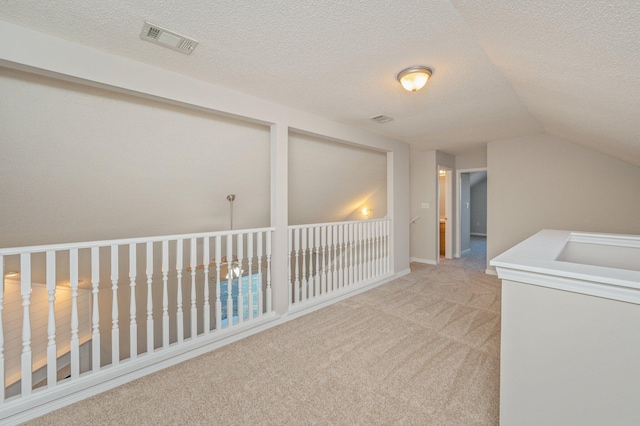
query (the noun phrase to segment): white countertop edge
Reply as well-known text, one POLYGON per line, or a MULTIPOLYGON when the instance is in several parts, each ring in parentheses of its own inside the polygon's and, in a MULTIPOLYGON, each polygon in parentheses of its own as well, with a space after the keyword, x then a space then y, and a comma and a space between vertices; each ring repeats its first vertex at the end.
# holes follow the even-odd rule
POLYGON ((613 268, 560 261, 556 260, 569 240, 573 241, 574 234, 584 243, 587 238, 595 244, 605 244, 630 247, 635 247, 640 237, 603 234, 573 233, 569 231, 543 230, 509 250, 491 260, 490 265, 495 266, 500 279, 520 282, 611 299, 640 304, 640 271, 613 268))

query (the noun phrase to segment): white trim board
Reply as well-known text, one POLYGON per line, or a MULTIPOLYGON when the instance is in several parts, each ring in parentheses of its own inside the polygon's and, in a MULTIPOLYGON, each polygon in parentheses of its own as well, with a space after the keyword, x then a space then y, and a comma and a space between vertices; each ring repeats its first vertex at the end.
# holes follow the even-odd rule
POLYGON ((433 260, 419 258, 411 257, 410 260, 410 262, 422 263, 423 264, 436 265, 439 263, 433 260))
POLYGON ((636 304, 640 304, 640 271, 563 261, 557 260, 567 244, 574 238, 584 241, 597 241, 597 244, 615 246, 623 245, 633 250, 640 240, 640 236, 623 236, 611 234, 589 234, 555 230, 543 230, 491 260, 490 264, 495 267, 500 279, 562 290, 636 304))

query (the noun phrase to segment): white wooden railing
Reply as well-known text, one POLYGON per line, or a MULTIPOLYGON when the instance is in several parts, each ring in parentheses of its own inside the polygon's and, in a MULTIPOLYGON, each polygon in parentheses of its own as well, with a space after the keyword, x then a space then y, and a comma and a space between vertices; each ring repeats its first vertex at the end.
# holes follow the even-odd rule
POLYGON ((289 296, 290 306, 306 305, 324 300, 332 295, 346 292, 357 286, 385 276, 390 273, 390 219, 289 226, 289 296))
POLYGON ((132 364, 144 362, 158 352, 176 351, 183 343, 210 338, 218 333, 256 321, 271 313, 271 257, 273 228, 258 229, 29 247, 0 249, 0 384, 0 411, 5 411, 13 405, 53 392, 62 387, 108 370, 112 372, 126 365, 130 372, 132 364), (46 365, 46 380, 34 383, 34 372, 46 365), (70 365, 68 377, 58 378, 60 364, 70 365), (8 288, 15 285, 15 306, 9 306, 8 288), (44 288, 42 301, 34 301, 35 287, 44 288), (12 272, 19 273, 18 277, 4 276, 12 272), (15 389, 13 396, 6 393, 8 388, 15 389), (65 334, 59 330, 61 326, 69 329, 65 334), (6 372, 16 370, 11 379, 6 372), (78 296, 90 292, 85 299, 78 296), (64 364, 61 357, 69 360, 64 364))
POLYGON ((333 303, 348 294, 383 283, 392 276, 390 244, 391 219, 290 226, 288 230, 288 282, 274 283, 277 291, 289 291, 289 308, 276 314, 272 306, 271 257, 274 228, 255 229, 0 249, 0 384, 0 424, 23 421, 188 358, 295 317, 307 310, 333 303))

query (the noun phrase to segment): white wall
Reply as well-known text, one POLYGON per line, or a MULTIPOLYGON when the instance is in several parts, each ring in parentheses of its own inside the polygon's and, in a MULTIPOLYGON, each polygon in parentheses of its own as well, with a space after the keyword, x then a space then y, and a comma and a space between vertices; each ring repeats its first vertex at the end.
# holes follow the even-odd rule
POLYGON ((500 398, 500 425, 631 425, 640 423, 640 405, 637 401, 640 378, 638 359, 640 355, 640 338, 636 328, 640 318, 640 307, 635 304, 505 280, 502 286, 502 307, 500 398))
POLYGON ((499 254, 542 229, 559 229, 615 233, 640 234, 640 222, 637 215, 640 210, 640 168, 584 147, 546 135, 541 135, 494 142, 488 144, 488 217, 487 232, 489 236, 487 243, 488 261, 499 254))
POLYGON ((457 155, 455 158, 455 165, 457 170, 474 169, 487 168, 487 151, 485 147, 485 149, 479 150, 457 155))
POLYGON ((289 137, 289 223, 293 225, 350 220, 362 220, 366 218, 360 213, 363 206, 372 209, 371 218, 383 218, 387 211, 387 157, 385 153, 351 145, 341 144, 316 137, 292 132, 289 137))
POLYGON ((269 127, 157 102, 0 67, 0 113, 2 124, 0 167, 4 174, 0 194, 4 207, 0 224, 0 247, 224 230, 229 228, 229 205, 226 194, 237 194, 234 206, 234 228, 264 227, 269 225, 270 189, 269 127))
MULTIPOLYGON (((444 152, 434 151, 421 152, 412 150, 411 157, 411 217, 421 216, 417 222, 411 225, 411 258, 415 261, 434 264, 438 262, 439 256, 438 238, 439 230, 438 203, 438 182, 439 178, 438 169, 439 165, 453 170, 452 176, 455 176, 455 157, 444 152), (423 202, 429 204, 428 209, 422 207, 423 202)), ((450 190, 453 198, 452 203, 452 212, 456 211, 454 184, 455 179, 452 178, 450 190)), ((451 221, 452 235, 455 235, 455 222, 451 221)), ((456 251, 454 246, 452 252, 456 251)))
POLYGON ((411 178, 411 217, 421 216, 415 223, 411 225, 411 256, 412 260, 416 260, 435 263, 435 258, 431 248, 429 238, 435 238, 434 232, 430 229, 433 225, 433 218, 437 213, 437 189, 435 184, 437 177, 437 170, 435 164, 436 159, 435 151, 422 152, 420 151, 412 151, 410 168, 411 178), (429 205, 428 209, 421 206, 425 203, 429 205))

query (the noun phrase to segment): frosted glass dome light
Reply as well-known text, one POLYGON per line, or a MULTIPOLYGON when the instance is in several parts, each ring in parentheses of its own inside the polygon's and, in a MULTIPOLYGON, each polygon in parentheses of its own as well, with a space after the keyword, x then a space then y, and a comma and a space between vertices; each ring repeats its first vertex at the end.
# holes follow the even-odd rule
POLYGON ((424 66, 414 66, 403 70, 398 73, 397 78, 405 90, 412 92, 418 91, 426 85, 433 72, 431 68, 424 66))

